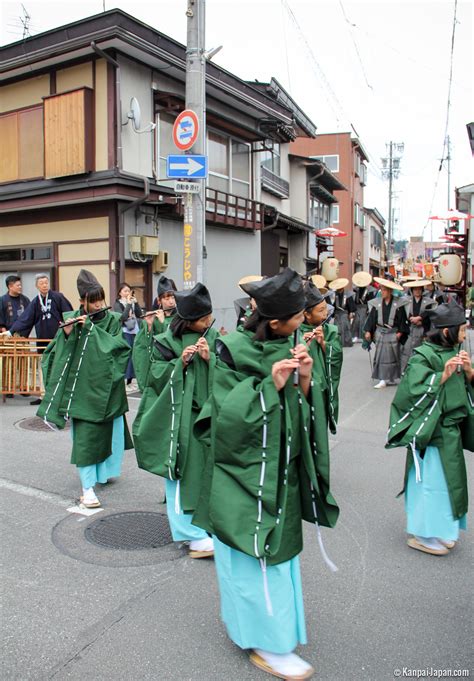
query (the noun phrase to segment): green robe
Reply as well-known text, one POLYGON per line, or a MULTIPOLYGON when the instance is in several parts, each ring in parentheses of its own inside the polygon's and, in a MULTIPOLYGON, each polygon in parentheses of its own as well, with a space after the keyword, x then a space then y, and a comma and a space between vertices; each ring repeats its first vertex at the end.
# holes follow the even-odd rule
MULTIPOLYGON (((92 322, 89 318, 83 326, 75 325, 68 337, 60 330, 44 352, 42 366, 46 391, 36 415, 62 429, 70 417, 74 423, 71 463, 81 467, 100 463, 110 456, 112 448, 113 419, 123 415, 125 424, 125 449, 133 448, 124 415, 128 410, 124 381, 124 375, 131 350, 123 337, 120 314, 108 311, 103 319, 92 322)), ((84 312, 78 310, 63 315, 65 319, 78 316, 84 312)))
MULTIPOLYGON (((343 354, 341 339, 337 326, 330 324, 326 324, 323 328, 326 345, 326 352, 323 351, 319 343, 314 340, 310 343, 309 352, 314 362, 313 373, 315 380, 319 382, 324 395, 325 411, 327 420, 331 433, 335 434, 337 424, 339 408, 339 399, 338 390, 342 366, 343 354)), ((302 335, 307 332, 312 332, 315 328, 307 324, 303 324, 300 329, 302 335)))
POLYGON ((203 482, 201 497, 192 522, 213 534, 227 545, 251 556, 267 559, 268 564, 277 564, 291 559, 302 550, 302 519, 331 527, 335 525, 339 511, 329 489, 329 452, 327 444, 327 425, 324 415, 324 405, 321 391, 313 385, 308 401, 299 389, 293 387, 291 379, 279 393, 276 389, 271 376, 271 368, 274 362, 290 357, 291 340, 285 339, 254 343, 252 332, 236 331, 219 339, 231 356, 235 369, 218 358, 215 369, 212 394, 195 425, 195 433, 211 446, 203 482))
POLYGON ((192 512, 196 508, 205 461, 205 446, 193 436, 193 425, 209 395, 215 362, 214 347, 218 332, 211 328, 206 336, 211 351, 209 364, 196 354, 192 363, 185 368, 181 359, 182 351, 188 346, 196 343, 201 334, 193 332, 185 333, 181 339, 173 337, 171 329, 155 337, 148 378, 133 427, 136 454, 139 467, 165 478, 180 481, 180 504, 184 512, 192 512))
POLYGON ((153 340, 154 336, 164 333, 168 328, 173 318, 173 316, 165 317, 164 322, 160 322, 156 317, 153 321, 152 329, 149 331, 146 322, 142 322, 139 332, 136 334, 132 352, 132 361, 138 386, 141 392, 145 389, 149 372, 153 348, 153 340))
POLYGON ((408 446, 405 476, 405 487, 408 471, 414 463, 412 449, 423 452, 429 444, 438 448, 449 492, 454 519, 460 519, 468 510, 468 497, 466 471, 463 448, 474 451, 474 392, 472 386, 466 382, 465 373, 452 375, 445 383, 441 384, 441 379, 446 361, 457 354, 455 349, 445 349, 426 341, 422 346, 416 348, 399 385, 391 407, 390 422, 386 447, 408 446))

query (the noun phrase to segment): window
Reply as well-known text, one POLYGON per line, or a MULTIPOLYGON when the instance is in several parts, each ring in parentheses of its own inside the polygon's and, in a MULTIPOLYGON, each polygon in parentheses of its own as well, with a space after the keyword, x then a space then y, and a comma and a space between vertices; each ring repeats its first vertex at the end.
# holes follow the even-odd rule
POLYGON ((365 224, 365 216, 359 204, 355 202, 354 207, 354 224, 360 226, 358 227, 364 228, 365 224))
POLYGON ((2 142, 2 152, 0 156, 0 182, 6 182, 43 177, 44 173, 44 145, 43 122, 43 105, 4 114, 0 116, 0 138, 2 142))
MULTIPOLYGON (((219 132, 209 129, 207 136, 207 151, 209 167, 209 176, 206 184, 211 188, 224 193, 236 195, 240 197, 250 198, 250 145, 219 132)), ((166 179, 166 161, 168 155, 179 153, 174 145, 172 133, 175 117, 166 113, 161 113, 156 118, 159 131, 157 155, 159 159, 159 175, 160 183, 164 184, 171 181, 166 179)))
POLYGON ((339 155, 322 155, 318 156, 310 156, 311 159, 321 160, 327 167, 331 172, 339 172, 339 155))
POLYGON ((321 202, 316 198, 312 196, 310 202, 310 222, 311 226, 315 229, 321 229, 330 226, 330 206, 321 202))
POLYGON ((330 208, 330 212, 331 220, 330 219, 331 224, 338 224, 339 222, 339 205, 337 204, 332 204, 330 208))
POLYGON ((93 90, 87 87, 84 87, 67 92, 48 96, 44 98, 44 130, 45 170, 44 175, 46 179, 82 174, 93 170, 95 157, 93 145, 94 141, 93 90))
POLYGON ((365 185, 367 182, 367 168, 363 161, 361 157, 358 153, 355 153, 354 158, 354 168, 355 174, 359 177, 361 184, 365 185))
POLYGON ((52 260, 52 246, 36 246, 32 247, 9 249, 0 249, 0 262, 19 261, 33 261, 52 260))
POLYGON ((158 143, 158 150, 157 155, 159 159, 158 171, 158 175, 161 183, 166 177, 166 161, 168 155, 178 153, 173 143, 172 131, 175 117, 164 113, 160 113, 156 120, 158 127, 158 133, 157 137, 158 143))
POLYGON ((276 175, 280 176, 281 170, 281 165, 280 161, 281 155, 280 144, 274 142, 270 149, 270 143, 267 141, 265 144, 265 148, 260 157, 261 162, 261 166, 266 168, 272 172, 276 175))
POLYGON ((209 176, 208 183, 210 187, 222 192, 236 195, 241 197, 250 198, 250 145, 246 143, 217 132, 210 130, 208 136, 209 176))

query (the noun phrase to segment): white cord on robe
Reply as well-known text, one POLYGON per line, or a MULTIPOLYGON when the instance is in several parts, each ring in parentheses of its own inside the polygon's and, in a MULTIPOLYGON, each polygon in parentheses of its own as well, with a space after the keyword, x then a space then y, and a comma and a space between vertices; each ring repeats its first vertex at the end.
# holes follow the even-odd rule
POLYGON ((414 437, 412 442, 411 445, 414 462, 416 475, 416 483, 420 483, 422 481, 421 476, 420 466, 418 458, 416 451, 416 441, 414 437))
POLYGON ((262 572, 264 593, 266 605, 267 613, 269 616, 273 616, 273 609, 269 591, 266 564, 266 558, 259 559, 262 572))
POLYGON ((315 493, 313 485, 311 483, 312 501, 313 511, 318 540, 319 547, 324 561, 332 572, 338 572, 338 567, 332 562, 327 553, 324 546, 321 531, 318 522, 318 517, 316 504, 315 497, 315 493))
POLYGON ((175 512, 177 515, 181 515, 180 500, 180 480, 178 479, 177 481, 175 497, 175 512))
POLYGON ((331 560, 328 555, 326 551, 323 543, 321 531, 319 526, 316 522, 316 527, 319 547, 324 561, 332 572, 337 572, 338 568, 331 560))

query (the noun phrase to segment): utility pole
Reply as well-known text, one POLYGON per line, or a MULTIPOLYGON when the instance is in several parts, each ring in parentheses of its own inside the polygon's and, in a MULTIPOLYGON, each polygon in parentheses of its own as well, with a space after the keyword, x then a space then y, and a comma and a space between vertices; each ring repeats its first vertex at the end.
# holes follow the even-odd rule
MULTIPOLYGON (((199 123, 199 132, 195 143, 189 153, 206 155, 206 98, 205 89, 206 67, 205 42, 205 0, 188 0, 186 13, 187 19, 186 79, 185 107, 195 112, 199 123)), ((199 193, 191 194, 185 194, 184 209, 185 240, 189 236, 191 249, 195 254, 195 270, 192 274, 191 281, 205 282, 206 238, 205 210, 206 206, 206 179, 199 179, 200 188, 199 193), (191 228, 191 234, 187 235, 185 230, 191 228)))
POLYGON ((447 139, 447 158, 446 156, 447 164, 447 170, 448 176, 447 183, 448 201, 447 205, 448 211, 451 207, 451 194, 450 196, 451 188, 451 164, 450 141, 450 137, 448 134, 447 139))
POLYGON ((393 195, 393 180, 398 179, 400 172, 400 163, 404 148, 404 143, 399 143, 391 141, 385 145, 388 152, 388 157, 381 158, 382 164, 382 175, 384 179, 388 179, 389 185, 388 210, 388 225, 387 244, 386 257, 387 263, 391 259, 392 255, 393 223, 392 207, 393 195))
POLYGON ((387 257, 387 262, 391 259, 392 251, 393 218, 392 213, 392 201, 393 171, 392 169, 393 165, 393 143, 394 142, 390 141, 389 162, 389 193, 388 216, 388 234, 387 257))

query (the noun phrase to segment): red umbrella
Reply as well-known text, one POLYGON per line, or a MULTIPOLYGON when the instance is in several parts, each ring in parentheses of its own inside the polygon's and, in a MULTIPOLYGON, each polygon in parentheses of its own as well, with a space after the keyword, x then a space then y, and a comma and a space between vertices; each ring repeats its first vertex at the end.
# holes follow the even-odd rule
POLYGON ((315 234, 318 236, 323 237, 327 237, 331 238, 336 237, 340 237, 347 236, 347 233, 333 227, 326 227, 328 228, 323 228, 316 231, 315 234))
POLYGON ((430 216, 429 220, 430 219, 436 220, 453 221, 464 219, 469 219, 474 218, 474 216, 452 209, 448 209, 445 213, 441 213, 437 215, 430 216))

